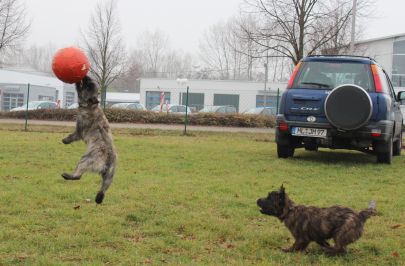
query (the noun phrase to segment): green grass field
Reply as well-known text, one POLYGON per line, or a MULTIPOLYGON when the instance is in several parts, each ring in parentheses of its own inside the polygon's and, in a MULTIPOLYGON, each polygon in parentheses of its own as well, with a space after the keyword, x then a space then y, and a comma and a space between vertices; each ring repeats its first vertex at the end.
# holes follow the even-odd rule
POLYGON ((401 265, 405 264, 405 156, 395 157, 393 165, 377 165, 373 156, 355 152, 323 150, 317 153, 298 150, 294 159, 278 160, 273 136, 260 134, 194 133, 190 136, 181 136, 179 132, 171 132, 144 130, 115 130, 114 135, 119 157, 118 171, 102 205, 97 207, 94 200, 101 179, 97 175, 87 174, 78 182, 65 182, 60 175, 63 171, 71 171, 86 148, 82 142, 66 146, 59 141, 72 129, 67 128, 35 127, 29 132, 18 131, 20 126, 0 125, 0 265, 133 265, 137 264, 166 265, 225 265, 401 265), (327 258, 316 244, 310 244, 307 254, 285 254, 279 249, 292 243, 292 238, 286 228, 277 219, 260 214, 255 200, 283 184, 292 199, 301 204, 323 206, 342 204, 360 211, 372 198, 377 201, 378 216, 368 219, 363 237, 349 248, 346 256, 327 258))

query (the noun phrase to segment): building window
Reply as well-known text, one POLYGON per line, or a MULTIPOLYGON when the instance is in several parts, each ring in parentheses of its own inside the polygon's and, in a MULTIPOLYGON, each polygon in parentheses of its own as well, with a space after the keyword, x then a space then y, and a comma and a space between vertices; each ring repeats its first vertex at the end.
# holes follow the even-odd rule
POLYGON ((73 104, 74 102, 75 97, 75 93, 73 92, 67 92, 66 91, 65 98, 64 106, 67 107, 73 104))
POLYGON ((214 94, 214 105, 217 106, 223 106, 221 105, 227 106, 231 106, 236 108, 237 112, 239 111, 239 95, 225 94, 214 94))
POLYGON ((4 93, 2 99, 2 103, 3 109, 4 111, 8 111, 14 108, 22 106, 24 103, 24 94, 22 93, 4 93))
MULTIPOLYGON (((193 110, 198 111, 204 108, 204 93, 189 93, 188 100, 188 106, 193 110)), ((180 97, 181 101, 180 101, 182 105, 186 105, 187 93, 180 93, 180 97)))
POLYGON ((256 107, 277 107, 277 96, 263 95, 256 95, 256 107))
POLYGON ((54 101, 54 97, 50 96, 39 95, 38 98, 39 101, 54 101))
MULTIPOLYGON (((160 104, 160 102, 161 92, 157 91, 146 91, 146 98, 145 107, 149 110, 160 104)), ((163 104, 165 104, 167 100, 170 105, 170 92, 164 92, 164 95, 163 104)))
POLYGON ((405 40, 401 40, 403 41, 395 41, 394 43, 393 50, 393 54, 405 54, 405 40))
POLYGON ((393 74, 392 77, 392 83, 394 87, 405 87, 405 75, 397 75, 393 74))
POLYGON ((393 57, 393 67, 392 74, 405 74, 405 53, 404 55, 400 55, 394 54, 393 57))

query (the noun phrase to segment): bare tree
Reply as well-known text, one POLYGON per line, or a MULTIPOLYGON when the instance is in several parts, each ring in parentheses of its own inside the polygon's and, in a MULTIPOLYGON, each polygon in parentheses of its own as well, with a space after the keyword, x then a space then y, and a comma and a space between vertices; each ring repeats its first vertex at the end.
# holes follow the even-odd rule
POLYGON ((347 26, 351 18, 352 4, 352 0, 250 0, 245 0, 245 4, 244 12, 257 14, 259 22, 258 27, 253 31, 245 28, 244 30, 254 42, 280 55, 289 58, 295 65, 306 55, 310 55, 321 51, 325 45, 335 42, 337 44, 346 37, 341 36, 347 30, 347 26))
POLYGON ((22 52, 22 62, 20 62, 20 65, 28 66, 38 71, 46 73, 52 73, 51 66, 50 62, 51 62, 54 55, 57 49, 53 44, 49 44, 45 46, 40 46, 34 45, 29 47, 22 52))
POLYGON ((30 25, 27 20, 27 15, 23 3, 19 0, 0 0, 0 53, 3 57, 5 51, 9 50, 13 50, 17 48, 28 34, 30 27, 30 25))
POLYGON ((147 31, 143 33, 139 40, 138 44, 138 48, 143 52, 145 56, 146 70, 150 75, 148 76, 154 77, 158 77, 159 72, 161 72, 161 66, 163 62, 163 59, 168 50, 169 42, 169 38, 164 32, 157 30, 153 32, 147 31))
MULTIPOLYGON (((212 70, 212 73, 217 73, 216 78, 214 74, 210 74, 215 78, 224 79, 253 79, 253 71, 255 60, 257 57, 257 45, 250 39, 241 35, 246 35, 241 30, 239 25, 241 22, 236 18, 230 18, 227 22, 214 24, 204 33, 203 38, 200 42, 200 57, 207 67, 212 70)), ((244 21, 245 25, 250 26, 251 21, 244 21)))
POLYGON ((116 0, 110 0, 106 2, 103 1, 98 4, 92 17, 87 32, 83 36, 84 42, 91 61, 91 73, 93 74, 101 89, 101 95, 102 105, 105 107, 107 89, 111 83, 119 77, 125 71, 126 63, 125 59, 126 55, 120 32, 120 24, 116 12, 116 0))

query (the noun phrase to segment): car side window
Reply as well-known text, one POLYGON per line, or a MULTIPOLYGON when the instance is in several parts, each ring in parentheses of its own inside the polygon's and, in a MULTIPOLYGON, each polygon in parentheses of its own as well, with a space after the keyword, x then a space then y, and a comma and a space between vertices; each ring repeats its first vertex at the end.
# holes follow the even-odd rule
POLYGON ((385 76, 386 80, 387 78, 387 84, 388 82, 391 93, 392 97, 395 101, 397 101, 397 97, 396 96, 395 91, 391 82, 388 76, 385 72, 384 70, 385 76))

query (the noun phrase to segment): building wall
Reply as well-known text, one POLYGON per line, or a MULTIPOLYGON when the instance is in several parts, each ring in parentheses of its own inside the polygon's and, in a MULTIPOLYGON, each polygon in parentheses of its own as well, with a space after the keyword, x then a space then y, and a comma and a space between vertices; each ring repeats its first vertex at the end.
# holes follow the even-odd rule
POLYGON ((6 69, 0 69, 0 84, 14 84, 16 85, 21 84, 25 85, 30 84, 31 86, 48 87, 53 88, 58 91, 58 99, 54 98, 54 101, 60 100, 63 107, 64 83, 56 78, 45 75, 47 74, 32 73, 29 71, 6 69))
POLYGON ((394 50, 394 44, 405 40, 405 35, 399 35, 395 36, 361 42, 356 45, 357 54, 371 57, 375 59, 385 70, 390 77, 393 83, 397 90, 405 89, 405 85, 401 85, 405 82, 405 73, 401 73, 404 71, 398 71, 398 69, 394 69, 394 57, 396 57, 396 62, 398 65, 398 60, 402 62, 402 58, 405 58, 405 53, 394 50), (398 76, 401 76, 401 82, 398 81, 398 76))
MULTIPOLYGON (((228 94, 239 95, 239 111, 242 112, 252 108, 256 107, 256 95, 261 95, 263 94, 275 96, 277 95, 277 88, 280 88, 280 94, 286 88, 286 83, 268 83, 266 92, 264 89, 264 82, 232 81, 197 80, 189 80, 188 83, 190 93, 204 93, 204 106, 210 106, 214 105, 214 94, 228 94)), ((163 92, 170 92, 170 104, 181 104, 181 93, 186 93, 186 85, 179 84, 176 80, 162 79, 140 79, 140 102, 146 106, 146 91, 163 92)))

